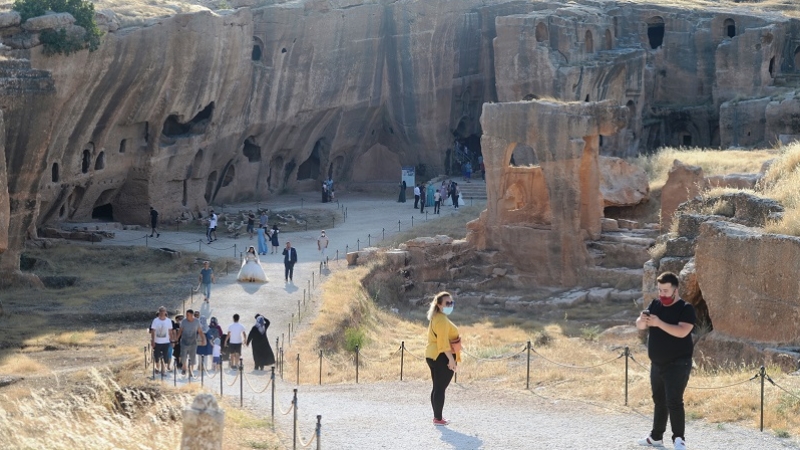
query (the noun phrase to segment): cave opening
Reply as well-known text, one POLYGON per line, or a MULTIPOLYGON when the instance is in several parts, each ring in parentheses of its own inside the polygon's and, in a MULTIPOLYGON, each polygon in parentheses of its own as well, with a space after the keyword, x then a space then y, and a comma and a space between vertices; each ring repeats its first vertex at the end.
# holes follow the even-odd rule
POLYGON ((291 159, 284 167, 284 179, 283 184, 284 188, 288 183, 290 177, 296 166, 296 164, 295 159, 291 159))
POLYGON ((200 170, 202 165, 203 159, 203 150, 199 149, 194 158, 191 167, 191 178, 200 178, 200 170))
POLYGON ((247 157, 249 162, 252 163, 261 161, 261 147, 255 144, 255 139, 252 135, 244 141, 243 153, 245 157, 247 157))
POLYGON ((628 128, 633 128, 634 118, 635 120, 636 114, 636 108, 635 104, 633 100, 629 100, 626 104, 626 106, 628 110, 628 128))
POLYGON ((104 152, 101 151, 98 155, 98 156, 95 163, 95 170, 100 170, 104 169, 105 165, 105 156, 104 152))
POLYGON ((96 219, 102 221, 112 222, 114 220, 113 215, 113 208, 110 203, 106 203, 101 205, 94 207, 91 215, 92 219, 96 219))
POLYGON ((209 175, 207 179, 205 192, 204 197, 207 203, 211 203, 211 197, 214 192, 215 187, 217 180, 218 175, 217 171, 212 171, 209 175))
POLYGON ((127 141, 126 139, 122 139, 120 142, 119 149, 119 153, 125 153, 126 149, 126 145, 127 145, 126 141, 127 141))
POLYGON ((538 42, 543 42, 548 40, 548 28, 546 24, 542 21, 537 24, 535 31, 535 37, 538 42))
POLYGON ((605 44, 606 50, 611 50, 613 47, 613 37, 611 31, 607 29, 605 32, 605 44))
POLYGON ((229 165, 226 171, 222 181, 222 187, 226 187, 232 183, 235 177, 235 167, 232 163, 231 165, 229 165))
POLYGON ((724 21, 723 25, 725 33, 728 38, 732 38, 736 36, 736 27, 735 22, 733 19, 729 18, 724 21))
POLYGON ((538 165, 538 159, 532 147, 524 144, 516 144, 508 164, 511 167, 522 167, 534 165, 538 165))
POLYGON ((321 167, 320 168, 321 160, 320 155, 322 154, 327 144, 324 139, 319 139, 315 144, 313 149, 307 160, 305 161, 299 166, 296 179, 299 181, 309 179, 318 179, 320 175, 321 167))
POLYGON ((59 164, 54 162, 52 165, 51 174, 51 178, 52 182, 58 182, 60 178, 59 173, 59 164))
POLYGON ((261 60, 262 55, 262 51, 261 47, 257 44, 254 44, 252 49, 251 56, 251 60, 256 62, 261 60))
POLYGON ((590 102, 590 96, 588 93, 585 98, 584 102, 590 102))
POLYGON ((795 69, 796 71, 800 71, 800 46, 797 46, 794 52, 794 59, 795 69))
POLYGON ((182 193, 182 205, 187 207, 188 199, 187 180, 185 179, 183 180, 182 193))
POLYGON ((647 32, 649 44, 652 49, 656 49, 662 46, 665 33, 665 26, 664 19, 659 16, 655 16, 647 20, 648 29, 647 32))
POLYGON ((774 77, 775 75, 775 69, 774 71, 775 65, 775 58, 774 56, 770 59, 769 63, 769 67, 768 70, 771 77, 774 77))
POLYGON ((593 53, 594 50, 593 45, 593 36, 590 30, 587 30, 585 34, 585 49, 586 53, 593 53))
POLYGON ((204 109, 199 112, 189 121, 185 123, 181 122, 178 115, 172 115, 168 116, 164 123, 163 130, 163 135, 172 138, 203 134, 208 126, 213 116, 214 106, 214 102, 210 102, 204 109))
POLYGON ((683 147, 691 147, 692 145, 692 136, 689 134, 683 134, 682 137, 682 141, 681 143, 683 147))
POLYGON ((86 173, 88 173, 88 171, 91 165, 91 154, 89 150, 87 149, 86 148, 83 152, 82 157, 81 172, 85 174, 86 173))

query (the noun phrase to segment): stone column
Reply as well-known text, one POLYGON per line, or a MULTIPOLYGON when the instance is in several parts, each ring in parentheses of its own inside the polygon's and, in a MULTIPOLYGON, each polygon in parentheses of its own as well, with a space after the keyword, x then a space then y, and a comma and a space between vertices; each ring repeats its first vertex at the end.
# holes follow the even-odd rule
POLYGON ((209 394, 199 394, 195 398, 190 408, 184 410, 184 425, 181 446, 181 450, 221 450, 222 446, 225 410, 220 409, 213 395, 209 394))

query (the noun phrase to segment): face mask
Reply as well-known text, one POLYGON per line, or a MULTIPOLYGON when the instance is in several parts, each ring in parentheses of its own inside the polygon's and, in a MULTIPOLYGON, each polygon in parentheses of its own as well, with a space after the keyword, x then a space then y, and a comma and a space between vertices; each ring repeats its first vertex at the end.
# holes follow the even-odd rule
POLYGON ((442 308, 442 313, 446 315, 450 315, 453 311, 454 307, 452 306, 446 306, 442 308))
POLYGON ((659 296, 659 299, 664 306, 669 306, 675 301, 673 297, 669 296, 659 296))

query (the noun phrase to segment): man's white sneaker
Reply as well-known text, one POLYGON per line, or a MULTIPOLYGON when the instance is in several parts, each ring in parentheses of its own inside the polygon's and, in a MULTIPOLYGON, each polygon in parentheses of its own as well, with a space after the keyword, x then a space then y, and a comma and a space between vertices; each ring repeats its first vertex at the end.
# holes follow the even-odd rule
POLYGON ((648 437, 638 440, 638 444, 642 446, 644 446, 662 448, 664 447, 663 442, 663 440, 655 440, 649 436, 646 436, 648 437))
POLYGON ((677 437, 674 441, 674 449, 677 450, 687 450, 687 448, 685 442, 683 438, 677 437))

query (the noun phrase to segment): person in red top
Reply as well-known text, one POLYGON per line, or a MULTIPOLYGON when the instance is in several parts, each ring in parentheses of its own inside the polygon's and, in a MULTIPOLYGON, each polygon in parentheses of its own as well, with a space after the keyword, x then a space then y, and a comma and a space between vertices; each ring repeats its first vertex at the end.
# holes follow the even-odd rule
POLYGON ((636 320, 636 327, 641 330, 648 330, 648 352, 651 362, 651 370, 650 377, 654 407, 653 428, 648 436, 638 441, 639 445, 653 447, 663 447, 663 438, 668 418, 671 424, 675 450, 686 450, 685 437, 685 413, 683 395, 689 379, 692 366, 693 344, 691 333, 697 320, 693 306, 678 297, 679 279, 674 273, 664 272, 657 279, 659 299, 652 301, 636 320))

